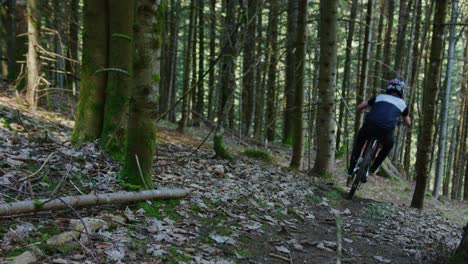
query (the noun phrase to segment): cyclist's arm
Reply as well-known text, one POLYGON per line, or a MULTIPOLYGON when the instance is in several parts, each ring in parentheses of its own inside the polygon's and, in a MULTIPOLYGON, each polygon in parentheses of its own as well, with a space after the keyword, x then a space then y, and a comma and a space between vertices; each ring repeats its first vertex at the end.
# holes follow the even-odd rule
POLYGON ((370 105, 369 106, 368 102, 362 102, 362 103, 358 105, 357 109, 359 110, 363 110, 369 107, 370 105))
POLYGON ((406 107, 402 114, 402 120, 404 125, 409 126, 411 125, 411 119, 409 115, 409 111, 408 107, 406 107))
POLYGON ((369 100, 365 102, 360 103, 357 107, 358 111, 359 109, 360 111, 365 109, 373 105, 375 102, 376 97, 375 96, 373 97, 369 100))

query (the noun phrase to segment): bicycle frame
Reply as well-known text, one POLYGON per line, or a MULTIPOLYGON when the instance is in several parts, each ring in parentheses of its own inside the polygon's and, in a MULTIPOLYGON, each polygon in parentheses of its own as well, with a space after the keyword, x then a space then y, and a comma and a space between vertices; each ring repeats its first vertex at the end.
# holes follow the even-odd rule
POLYGON ((354 195, 360 184, 363 177, 367 177, 367 174, 369 167, 375 159, 379 153, 382 147, 378 140, 374 138, 375 139, 370 139, 366 140, 364 145, 361 150, 360 155, 356 164, 352 177, 349 177, 347 181, 347 187, 352 181, 352 185, 347 198, 351 199, 354 195), (369 147, 373 151, 369 153, 369 147))

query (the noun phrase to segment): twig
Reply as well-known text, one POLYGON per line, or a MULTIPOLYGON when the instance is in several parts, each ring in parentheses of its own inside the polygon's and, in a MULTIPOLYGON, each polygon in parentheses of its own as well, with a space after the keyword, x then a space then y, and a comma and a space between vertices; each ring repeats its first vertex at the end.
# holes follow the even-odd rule
POLYGON ((49 155, 44 162, 40 168, 35 172, 29 175, 24 178, 19 180, 20 182, 33 177, 39 173, 44 167, 50 159, 56 152, 57 154, 57 151, 55 151, 50 154, 49 155))
POLYGON ((139 172, 139 174, 144 185, 147 190, 149 190, 149 188, 144 178, 144 177, 139 161, 137 154, 135 154, 135 157, 139 172))
POLYGON ((273 253, 269 253, 269 256, 283 260, 287 262, 291 263, 291 259, 289 258, 287 258, 283 256, 273 253))
POLYGON ((91 255, 98 263, 99 261, 97 257, 97 253, 93 247, 92 248, 91 237, 89 231, 84 221, 77 211, 71 206, 67 203, 60 197, 56 197, 48 201, 49 202, 55 199, 59 200, 60 201, 65 205, 78 217, 80 221, 83 225, 83 227, 88 238, 88 242, 90 243, 92 250, 91 255))
POLYGON ((337 231, 337 257, 336 264, 341 264, 342 262, 341 257, 342 259, 342 221, 341 217, 339 213, 336 213, 335 215, 335 219, 337 231))

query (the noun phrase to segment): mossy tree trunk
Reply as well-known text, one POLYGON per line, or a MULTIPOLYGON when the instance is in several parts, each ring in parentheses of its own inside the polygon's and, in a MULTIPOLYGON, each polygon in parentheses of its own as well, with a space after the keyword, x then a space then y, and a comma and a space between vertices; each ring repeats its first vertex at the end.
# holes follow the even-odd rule
POLYGON ((269 26, 270 41, 269 42, 270 46, 269 48, 270 58, 268 70, 268 77, 266 107, 266 139, 271 142, 273 142, 275 138, 276 130, 276 111, 275 104, 276 106, 277 88, 277 79, 276 72, 277 74, 278 54, 278 25, 279 19, 278 12, 280 4, 278 0, 271 0, 270 3, 269 26))
POLYGON ((133 87, 131 92, 130 107, 128 123, 128 136, 126 146, 126 155, 124 167, 124 175, 129 183, 151 188, 152 184, 153 160, 156 147, 156 120, 158 113, 157 107, 158 97, 160 66, 164 1, 142 0, 138 0, 137 5, 134 36, 133 83, 133 87))
POLYGON ((298 0, 288 0, 287 13, 287 29, 288 33, 286 41, 286 50, 285 73, 285 85, 284 89, 285 107, 283 114, 283 135, 282 142, 285 144, 292 144, 293 140, 293 114, 296 107, 294 98, 296 83, 295 79, 296 67, 295 56, 296 49, 295 51, 297 29, 298 9, 298 0))
POLYGON ((83 10, 83 46, 81 70, 80 95, 76 115, 75 126, 72 135, 72 140, 79 142, 96 139, 100 136, 102 128, 104 113, 105 91, 107 76, 107 72, 103 71, 97 71, 107 67, 108 41, 108 31, 107 20, 108 14, 106 1, 85 0, 83 10))
POLYGON ((226 15, 223 23, 224 25, 222 35, 222 48, 223 52, 221 56, 220 74, 218 114, 217 126, 216 133, 214 137, 214 149, 216 158, 225 159, 230 159, 232 158, 225 148, 223 140, 224 132, 224 128, 228 121, 228 118, 231 111, 234 93, 235 81, 234 75, 235 67, 235 60, 237 56, 237 33, 236 16, 237 12, 236 7, 239 2, 236 0, 232 0, 225 3, 225 9, 226 15))
POLYGON ((319 77, 318 90, 319 102, 317 107, 316 124, 317 146, 317 152, 313 170, 316 174, 323 175, 330 174, 333 168, 335 153, 335 142, 336 130, 334 118, 335 104, 336 76, 337 50, 337 16, 338 0, 320 0, 320 48, 319 71, 319 77))
POLYGON ((303 121, 304 90, 305 58, 306 30, 307 12, 307 0, 298 0, 297 27, 297 31, 295 35, 296 37, 294 66, 295 72, 294 81, 294 108, 292 118, 293 116, 293 135, 292 140, 293 146, 292 150, 293 150, 290 166, 291 168, 300 169, 302 165, 304 145, 303 121))
POLYGON ((108 5, 109 14, 108 18, 109 24, 108 42, 109 44, 107 76, 105 99, 103 127, 101 134, 101 143, 104 149, 114 158, 120 161, 123 160, 126 131, 129 103, 130 88, 132 84, 132 64, 133 42, 133 27, 135 4, 135 0, 129 0, 125 1, 118 1, 108 5))
POLYGON ((41 82, 41 66, 39 58, 38 48, 39 44, 40 26, 41 19, 38 5, 40 1, 36 0, 27 0, 27 13, 28 35, 28 43, 27 66, 27 84, 26 95, 25 99, 29 106, 32 110, 36 110, 38 101, 38 94, 39 86, 41 82))
POLYGON ((429 166, 430 157, 433 146, 433 136, 434 124, 436 113, 436 104, 439 90, 443 48, 445 19, 446 15, 448 0, 438 0, 435 4, 435 9, 432 39, 430 57, 430 63, 424 87, 422 107, 424 111, 420 124, 423 129, 420 130, 420 137, 416 157, 416 184, 411 204, 411 207, 423 209, 424 201, 427 182, 430 173, 429 166))

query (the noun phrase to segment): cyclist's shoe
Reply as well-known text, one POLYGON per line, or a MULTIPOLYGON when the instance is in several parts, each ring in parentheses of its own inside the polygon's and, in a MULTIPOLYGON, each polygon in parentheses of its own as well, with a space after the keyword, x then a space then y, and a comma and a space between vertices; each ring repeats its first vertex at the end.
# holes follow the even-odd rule
POLYGON ((351 173, 349 169, 350 168, 346 169, 345 168, 344 172, 347 177, 352 177, 353 175, 352 171, 351 173))

